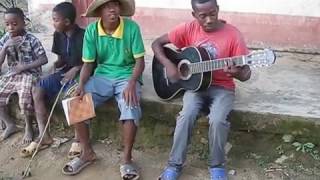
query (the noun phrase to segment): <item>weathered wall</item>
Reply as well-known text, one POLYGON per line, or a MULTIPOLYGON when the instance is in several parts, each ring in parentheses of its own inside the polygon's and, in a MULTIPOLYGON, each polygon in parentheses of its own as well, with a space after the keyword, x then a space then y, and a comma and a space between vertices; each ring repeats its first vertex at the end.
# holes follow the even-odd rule
MULTIPOLYGON (((280 49, 295 49, 305 51, 318 51, 320 48, 320 1, 314 0, 305 1, 301 0, 289 1, 291 0, 240 0, 236 1, 230 0, 218 0, 220 7, 220 17, 237 26, 243 33, 248 44, 255 47, 264 47, 269 46, 280 49)), ((152 37, 162 34, 177 24, 186 21, 192 20, 190 1, 180 0, 136 0, 137 8, 135 19, 142 25, 145 36, 152 37)))

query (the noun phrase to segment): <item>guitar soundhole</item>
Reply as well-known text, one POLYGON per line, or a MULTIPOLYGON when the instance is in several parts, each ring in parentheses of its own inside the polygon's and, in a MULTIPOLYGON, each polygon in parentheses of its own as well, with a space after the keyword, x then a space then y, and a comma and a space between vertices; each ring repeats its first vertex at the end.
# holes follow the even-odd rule
POLYGON ((190 68, 189 66, 190 62, 187 60, 182 60, 178 65, 178 69, 182 80, 188 80, 191 76, 190 68))

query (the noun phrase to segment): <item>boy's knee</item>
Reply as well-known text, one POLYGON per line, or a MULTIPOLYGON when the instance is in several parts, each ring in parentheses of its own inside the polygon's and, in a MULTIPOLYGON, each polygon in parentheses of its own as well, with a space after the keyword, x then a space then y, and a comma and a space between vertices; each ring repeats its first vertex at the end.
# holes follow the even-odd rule
POLYGON ((195 119, 198 115, 200 111, 201 107, 201 106, 196 105, 192 104, 187 104, 189 105, 184 105, 182 109, 179 113, 179 116, 182 116, 188 119, 195 119))
POLYGON ((214 128, 229 127, 230 123, 229 121, 228 123, 227 116, 225 115, 221 115, 215 114, 217 115, 209 115, 209 122, 210 128, 214 128))
POLYGON ((39 87, 33 87, 32 90, 32 94, 34 101, 38 101, 43 99, 44 95, 43 91, 42 93, 43 89, 42 91, 39 87))

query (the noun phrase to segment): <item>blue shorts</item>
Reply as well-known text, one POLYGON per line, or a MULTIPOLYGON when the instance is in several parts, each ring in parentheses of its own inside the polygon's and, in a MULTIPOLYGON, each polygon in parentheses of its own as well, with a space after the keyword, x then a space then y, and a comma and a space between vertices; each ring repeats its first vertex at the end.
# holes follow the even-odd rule
MULTIPOLYGON (((61 81, 63 78, 64 71, 59 71, 57 72, 52 74, 42 79, 37 83, 36 87, 40 87, 40 88, 44 89, 46 96, 50 99, 55 97, 59 92, 62 87, 61 81)), ((70 87, 76 82, 73 80, 69 81, 69 83, 68 81, 63 90, 63 92, 67 91, 69 87, 70 87)))
MULTIPOLYGON (((96 107, 102 104, 114 96, 118 104, 118 108, 119 108, 121 114, 119 120, 134 120, 135 125, 138 126, 140 118, 141 118, 142 114, 140 105, 136 107, 128 107, 123 97, 123 92, 127 86, 128 82, 128 80, 113 80, 109 79, 99 76, 92 76, 88 81, 85 86, 85 92, 87 93, 91 93, 93 98, 94 106, 96 107)), ((140 99, 141 95, 141 85, 140 83, 136 83, 136 91, 138 99, 140 99)))

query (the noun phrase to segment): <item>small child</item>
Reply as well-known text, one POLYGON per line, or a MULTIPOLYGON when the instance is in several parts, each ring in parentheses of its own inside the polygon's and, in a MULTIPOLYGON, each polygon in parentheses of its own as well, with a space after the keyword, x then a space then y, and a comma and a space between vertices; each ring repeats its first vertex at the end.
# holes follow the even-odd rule
POLYGON ((5 74, 1 74, 0 79, 0 119, 5 123, 5 129, 0 137, 0 141, 6 139, 11 135, 18 131, 14 120, 8 115, 7 108, 7 104, 10 97, 13 93, 17 93, 19 97, 19 104, 22 114, 26 121, 25 134, 21 143, 26 144, 31 142, 33 137, 33 133, 30 116, 33 112, 32 99, 32 86, 36 83, 42 72, 41 66, 47 63, 48 61, 45 51, 40 41, 36 37, 25 30, 25 16, 22 10, 18 8, 10 8, 6 10, 4 18, 7 32, 0 40, 0 68, 1 68, 6 58, 9 69, 5 74))

